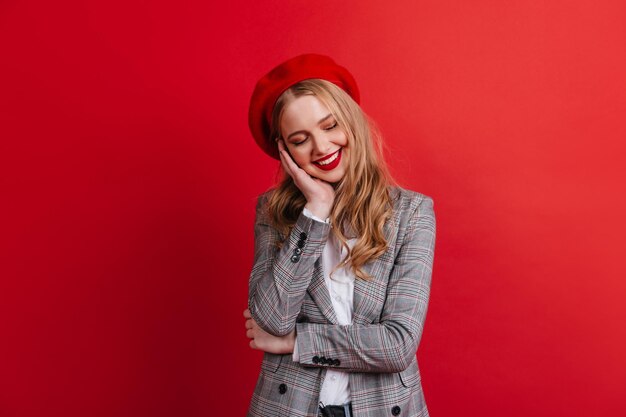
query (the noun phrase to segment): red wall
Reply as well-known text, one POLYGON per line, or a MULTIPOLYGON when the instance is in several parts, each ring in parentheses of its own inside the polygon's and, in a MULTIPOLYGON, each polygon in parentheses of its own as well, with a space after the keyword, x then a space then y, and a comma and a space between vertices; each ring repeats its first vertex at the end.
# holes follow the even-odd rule
POLYGON ((352 71, 362 89, 362 107, 378 122, 386 138, 393 172, 404 186, 434 197, 438 232, 431 301, 424 337, 418 353, 428 405, 433 416, 623 416, 625 411, 626 352, 626 267, 623 262, 625 226, 626 7, 622 1, 279 1, 177 2, 55 2, 7 0, 0 3, 0 416, 169 416, 244 415, 255 383, 261 356, 248 348, 241 314, 246 305, 255 197, 271 185, 278 164, 257 150, 247 129, 247 104, 256 79, 280 61, 305 51, 329 54, 352 71))

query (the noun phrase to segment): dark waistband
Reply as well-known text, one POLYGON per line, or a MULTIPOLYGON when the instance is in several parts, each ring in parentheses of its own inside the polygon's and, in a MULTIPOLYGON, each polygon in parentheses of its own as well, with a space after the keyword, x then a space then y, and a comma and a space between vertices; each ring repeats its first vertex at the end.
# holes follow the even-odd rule
POLYGON ((330 405, 322 406, 322 404, 319 405, 319 416, 326 417, 352 417, 352 410, 351 403, 348 403, 349 414, 347 415, 345 411, 345 407, 342 405, 330 405))

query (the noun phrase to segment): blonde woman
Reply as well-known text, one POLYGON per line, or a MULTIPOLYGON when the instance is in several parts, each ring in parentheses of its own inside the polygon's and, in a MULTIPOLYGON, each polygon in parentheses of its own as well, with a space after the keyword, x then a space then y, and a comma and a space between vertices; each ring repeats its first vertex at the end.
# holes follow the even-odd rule
POLYGON ((382 156, 378 135, 359 105, 359 90, 351 74, 328 57, 316 54, 304 54, 283 62, 259 80, 252 96, 249 113, 250 128, 257 143, 268 155, 279 160, 285 175, 280 183, 259 197, 256 209, 254 264, 250 275, 248 308, 244 312, 246 332, 251 348, 266 352, 247 415, 260 417, 331 416, 377 417, 384 416, 428 416, 416 356, 427 312, 435 244, 435 218, 432 198, 397 186, 390 177, 382 156))

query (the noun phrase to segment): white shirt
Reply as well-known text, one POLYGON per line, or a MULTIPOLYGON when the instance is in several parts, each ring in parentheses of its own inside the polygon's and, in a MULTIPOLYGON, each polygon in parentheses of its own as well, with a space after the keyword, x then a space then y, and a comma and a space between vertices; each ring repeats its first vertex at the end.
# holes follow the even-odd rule
MULTIPOLYGON (((321 254, 323 267, 325 284, 329 292, 333 307, 340 325, 350 325, 352 321, 354 282, 355 277, 349 266, 336 270, 331 278, 329 274, 347 254, 346 249, 341 247, 339 242, 331 232, 321 254)), ((332 369, 328 368, 321 389, 319 401, 326 405, 341 405, 350 401, 349 377, 347 372, 332 369)), ((299 361, 297 335, 293 355, 293 361, 299 361)), ((311 213, 308 209, 304 208, 303 213, 317 221, 324 221, 311 213)), ((352 249, 357 239, 347 240, 348 246, 352 249)))

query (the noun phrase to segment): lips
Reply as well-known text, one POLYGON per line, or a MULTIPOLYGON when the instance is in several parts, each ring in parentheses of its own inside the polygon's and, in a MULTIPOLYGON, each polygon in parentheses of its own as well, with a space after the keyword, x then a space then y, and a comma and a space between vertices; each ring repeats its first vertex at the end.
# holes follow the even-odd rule
POLYGON ((342 151, 341 147, 339 150, 325 157, 313 162, 319 168, 325 171, 329 171, 333 169, 338 166, 341 159, 342 151), (335 158, 332 162, 325 164, 321 164, 319 163, 335 158))
POLYGON ((334 152, 330 154, 329 154, 326 156, 315 161, 313 162, 317 163, 322 162, 334 156, 339 150, 334 152))

